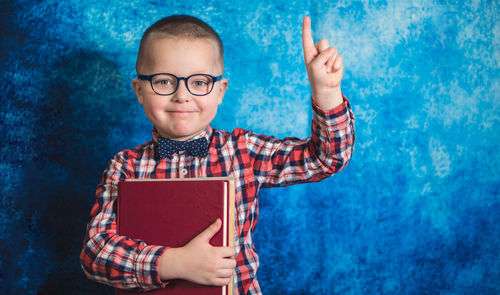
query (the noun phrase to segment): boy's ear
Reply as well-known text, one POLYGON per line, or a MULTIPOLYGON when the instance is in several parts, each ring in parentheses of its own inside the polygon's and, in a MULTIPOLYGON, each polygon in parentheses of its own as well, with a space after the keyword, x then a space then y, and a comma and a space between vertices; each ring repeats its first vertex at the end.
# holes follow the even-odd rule
POLYGON ((220 82, 219 93, 218 102, 219 106, 222 102, 223 98, 228 86, 228 80, 226 79, 221 79, 220 82))
POLYGON ((136 78, 132 80, 132 86, 138 100, 139 104, 143 105, 144 100, 143 99, 141 85, 141 81, 138 79, 136 78))

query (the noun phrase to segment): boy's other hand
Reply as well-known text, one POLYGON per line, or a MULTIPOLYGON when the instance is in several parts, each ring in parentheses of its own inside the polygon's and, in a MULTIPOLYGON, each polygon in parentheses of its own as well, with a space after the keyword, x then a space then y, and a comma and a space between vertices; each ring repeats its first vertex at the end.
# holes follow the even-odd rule
POLYGON ((233 247, 214 247, 209 242, 212 237, 220 230, 222 222, 218 219, 184 246, 179 248, 169 248, 162 257, 170 261, 160 262, 160 277, 165 280, 177 278, 188 280, 199 284, 208 285, 223 286, 228 284, 232 278, 233 270, 236 266, 236 260, 234 259, 235 251, 233 247), (162 270, 166 271, 162 276, 162 270))
POLYGON ((320 108, 324 110, 329 110, 339 105, 343 102, 340 86, 343 73, 343 62, 342 58, 338 53, 336 48, 330 46, 328 40, 323 39, 314 44, 311 31, 311 21, 309 17, 305 17, 303 21, 302 37, 305 63, 312 90, 312 95, 313 99, 320 108))

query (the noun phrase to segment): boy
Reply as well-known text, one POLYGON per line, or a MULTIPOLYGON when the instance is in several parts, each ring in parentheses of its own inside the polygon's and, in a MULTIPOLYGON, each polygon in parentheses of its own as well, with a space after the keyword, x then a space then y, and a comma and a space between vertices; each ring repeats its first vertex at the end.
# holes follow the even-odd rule
POLYGON ((201 284, 223 286, 234 280, 235 294, 261 294, 256 277, 258 258, 252 242, 252 234, 256 225, 258 213, 257 196, 259 188, 278 186, 321 180, 343 169, 350 160, 354 141, 354 119, 347 100, 339 90, 343 70, 342 59, 325 39, 314 45, 311 34, 309 17, 305 18, 303 24, 303 44, 306 67, 312 89, 313 121, 311 138, 301 140, 294 138, 279 140, 237 128, 231 133, 215 129, 210 126, 229 83, 222 77, 224 70, 222 42, 216 32, 207 24, 193 17, 182 15, 164 18, 147 29, 141 41, 136 67, 138 78, 133 80, 132 85, 137 97, 153 127, 153 139, 133 149, 120 152, 111 161, 96 192, 97 200, 91 211, 91 217, 80 258, 84 272, 91 279, 120 288, 147 290, 163 287, 170 279, 181 278, 201 284), (116 205, 118 180, 128 178, 178 178, 231 176, 235 178, 236 219, 235 248, 210 246, 209 239, 220 229, 221 223, 219 219, 183 247, 173 248, 151 245, 116 234, 116 205))

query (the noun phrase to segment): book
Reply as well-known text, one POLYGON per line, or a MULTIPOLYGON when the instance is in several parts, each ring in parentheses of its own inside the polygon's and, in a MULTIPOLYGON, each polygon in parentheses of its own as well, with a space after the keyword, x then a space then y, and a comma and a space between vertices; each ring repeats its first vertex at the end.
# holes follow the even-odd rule
MULTIPOLYGON (((208 177, 204 178, 166 179, 128 179, 119 182, 118 189, 117 228, 118 234, 134 239, 139 239, 150 245, 160 245, 170 247, 182 247, 204 230, 218 218, 222 220, 221 229, 210 240, 211 246, 227 246, 232 247, 234 243, 234 217, 235 213, 234 188, 234 181, 232 177, 208 177)), ((232 279, 230 284, 222 287, 201 285, 180 279, 169 281, 167 287, 148 292, 155 295, 166 294, 172 295, 176 294, 191 295, 203 294, 210 295, 231 295, 233 288, 232 279)), ((115 295, 133 294, 133 292, 115 288, 115 295)))

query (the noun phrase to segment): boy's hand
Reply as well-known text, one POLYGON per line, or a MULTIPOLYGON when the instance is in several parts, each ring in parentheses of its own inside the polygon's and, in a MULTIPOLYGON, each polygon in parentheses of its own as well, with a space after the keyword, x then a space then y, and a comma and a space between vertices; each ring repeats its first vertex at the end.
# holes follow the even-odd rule
POLYGON ((222 223, 220 219, 218 219, 183 247, 168 249, 160 259, 160 277, 164 280, 178 278, 188 280, 199 284, 208 285, 223 286, 229 284, 233 274, 233 270, 236 266, 236 260, 234 259, 235 251, 233 247, 214 247, 209 242, 212 237, 219 231, 222 223))
POLYGON ((330 110, 339 105, 343 102, 342 94, 340 88, 341 81, 343 73, 343 63, 342 58, 338 53, 336 48, 330 46, 328 40, 324 39, 314 44, 311 32, 311 21, 309 17, 305 17, 303 21, 303 28, 302 32, 304 55, 305 63, 312 90, 312 96, 317 105, 324 110, 330 110))

